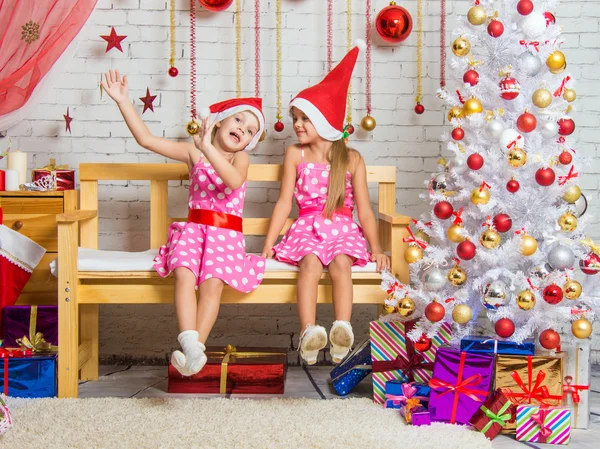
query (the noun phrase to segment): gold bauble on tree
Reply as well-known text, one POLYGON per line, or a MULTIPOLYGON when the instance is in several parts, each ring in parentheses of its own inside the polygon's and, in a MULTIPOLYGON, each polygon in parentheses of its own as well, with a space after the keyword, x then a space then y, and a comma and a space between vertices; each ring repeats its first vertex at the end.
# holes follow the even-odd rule
POLYGON ((526 163, 527 159, 527 153, 523 149, 519 148, 513 148, 507 153, 507 158, 508 162, 511 167, 516 168, 522 167, 526 163))
POLYGON ((471 45, 469 41, 461 36, 454 40, 452 44, 452 51, 456 56, 461 57, 467 56, 470 53, 471 45))
POLYGON ((386 304, 384 304, 384 310, 386 313, 387 314, 391 314, 395 312, 396 311, 396 307, 395 306, 391 306, 386 304))
POLYGON ((419 240, 421 240, 427 243, 430 243, 430 238, 428 234, 421 230, 419 230, 413 235, 419 240))
POLYGON ((564 296, 571 300, 575 300, 579 298, 582 292, 582 288, 581 284, 577 281, 569 279, 565 283, 562 288, 564 296))
POLYGON ((200 127, 199 129, 199 124, 194 120, 191 121, 186 124, 186 129, 189 135, 194 135, 198 134, 200 127))
POLYGON ((566 65, 566 59, 564 54, 560 50, 556 50, 548 56, 547 61, 546 59, 546 64, 550 71, 555 74, 561 73, 565 69, 566 65))
POLYGON ((536 300, 535 296, 532 291, 527 289, 522 291, 518 293, 515 299, 518 307, 523 310, 530 310, 535 306, 536 300))
POLYGON ((558 223, 561 229, 565 232, 569 232, 574 231, 577 227, 578 223, 577 219, 571 212, 567 211, 559 217, 558 223))
POLYGON ((469 23, 476 26, 481 25, 486 21, 487 17, 484 6, 477 5, 479 6, 474 6, 469 9, 467 16, 469 23))
POLYGON ((422 249, 418 246, 414 245, 410 245, 406 250, 404 254, 405 261, 410 264, 418 261, 422 259, 423 258, 423 254, 422 249))
POLYGON ((447 277, 451 284, 457 287, 464 285, 467 280, 467 276, 466 271, 457 265, 456 265, 451 269, 449 271, 447 277))
POLYGON ((448 115, 448 119, 449 121, 453 119, 460 119, 464 117, 464 112, 462 108, 457 106, 454 106, 449 110, 448 115))
POLYGON ((373 116, 367 115, 362 119, 360 124, 362 129, 368 132, 370 132, 374 130, 376 126, 376 120, 372 117, 373 116))
POLYGON ((488 189, 479 187, 477 187, 472 191, 471 196, 471 200, 473 204, 480 204, 484 205, 488 203, 490 199, 490 193, 488 189))
POLYGON ((581 196, 581 191, 578 185, 572 185, 565 191, 563 195, 563 199, 569 203, 574 204, 581 196))
POLYGON ((464 102, 463 109, 465 115, 471 115, 476 113, 480 113, 484 110, 481 103, 477 98, 473 97, 464 102))
POLYGON ((576 97, 577 97, 576 92, 575 90, 567 88, 565 88, 563 93, 563 97, 566 101, 571 102, 575 101, 576 97))
POLYGON ((520 248, 521 252, 524 256, 529 256, 533 254, 537 251, 538 245, 536 239, 529 235, 525 234, 522 236, 520 248))
POLYGON ((552 94, 549 90, 544 88, 540 88, 535 91, 532 96, 532 100, 535 105, 540 108, 545 108, 549 106, 552 102, 552 94))
POLYGON ((409 297, 405 296, 398 304, 396 308, 397 313, 404 317, 409 317, 415 312, 416 308, 415 302, 409 297))
POLYGON ((488 229, 481 234, 480 239, 480 243, 486 248, 491 249, 496 248, 500 244, 501 238, 500 234, 496 231, 492 229, 488 229))
POLYGON ((465 324, 469 322, 472 318, 472 309, 468 305, 464 304, 459 304, 453 307, 452 316, 453 321, 459 324, 465 324))
POLYGON ((459 243, 464 241, 467 238, 461 234, 464 229, 464 227, 460 224, 454 224, 449 227, 447 231, 447 235, 449 240, 455 243, 459 243))
POLYGON ((589 337, 592 333, 592 324, 588 320, 584 318, 580 318, 572 323, 572 332, 575 337, 579 339, 585 339, 589 337))

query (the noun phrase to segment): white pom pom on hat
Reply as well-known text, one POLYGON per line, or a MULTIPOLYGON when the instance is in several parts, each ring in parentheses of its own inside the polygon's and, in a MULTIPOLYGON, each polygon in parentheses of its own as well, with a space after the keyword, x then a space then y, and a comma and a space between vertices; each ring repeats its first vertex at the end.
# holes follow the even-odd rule
POLYGON ((362 39, 356 39, 354 42, 354 46, 359 47, 357 48, 361 51, 365 51, 367 47, 366 42, 362 39))
POLYGON ((207 107, 203 107, 199 109, 199 117, 203 119, 209 117, 210 115, 210 109, 207 107))

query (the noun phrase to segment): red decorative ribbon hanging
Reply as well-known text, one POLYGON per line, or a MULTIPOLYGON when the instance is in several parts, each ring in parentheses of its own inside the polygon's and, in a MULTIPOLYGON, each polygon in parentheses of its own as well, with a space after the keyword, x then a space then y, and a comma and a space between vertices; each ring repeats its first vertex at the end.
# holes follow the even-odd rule
POLYGON ((524 40, 520 40, 520 43, 521 45, 526 47, 531 46, 535 48, 536 52, 537 52, 541 51, 539 49, 540 42, 534 41, 528 42, 524 40))
POLYGON ((393 283, 386 291, 388 295, 393 293, 396 291, 397 287, 398 289, 402 289, 403 288, 402 284, 401 284, 396 281, 396 282, 393 283))
POLYGON ((371 0, 366 0, 366 10, 365 14, 366 28, 365 36, 366 48, 365 60, 366 80, 365 89, 366 105, 367 115, 371 115, 372 111, 371 94, 371 26, 371 0))
POLYGON ((196 107, 196 22, 196 0, 190 0, 190 113, 193 121, 197 116, 196 107))
POLYGON ((491 184, 490 186, 487 182, 483 181, 481 185, 479 190, 480 192, 486 187, 490 189, 491 189, 491 184))
POLYGON ((451 214, 454 215, 456 217, 453 222, 453 224, 461 224, 463 221, 461 216, 462 216, 463 211, 464 207, 462 207, 457 211, 455 211, 451 214))
POLYGON ((464 105, 465 101, 462 96, 459 90, 457 88, 456 92, 458 99, 462 105, 463 103, 464 105))
POLYGON ((581 399, 579 391, 585 391, 589 389, 589 385, 573 385, 572 382, 573 381, 572 376, 565 376, 564 380, 563 389, 563 395, 566 396, 571 395, 574 404, 580 403, 581 399))
POLYGON ((260 97, 260 0, 255 0, 255 22, 254 24, 255 28, 254 32, 255 42, 255 97, 260 97))
POLYGON ((570 76, 566 76, 562 81, 560 87, 555 91, 553 95, 556 97, 562 96, 566 87, 566 83, 572 78, 570 76))
POLYGON ((520 135, 518 135, 515 140, 511 141, 510 143, 506 145, 506 148, 510 150, 513 146, 516 147, 517 143, 517 141, 522 139, 522 136, 520 135))
POLYGON ((519 235, 521 234, 525 235, 526 233, 526 231, 524 227, 519 230, 515 231, 515 235, 519 235))
MULTIPOLYGON (((445 76, 446 52, 446 42, 445 38, 446 30, 446 0, 440 0, 440 86, 442 89, 445 88, 446 83, 445 76)), ((475 3, 478 4, 478 1, 475 3)))
POLYGON ((416 238, 413 233, 411 229, 407 227, 410 237, 402 239, 404 243, 414 243, 423 249, 427 249, 427 243, 423 241, 416 238))
POLYGON ((558 177, 559 181, 559 186, 563 186, 564 185, 571 179, 579 177, 579 173, 574 173, 574 166, 572 165, 567 176, 560 176, 558 177))
POLYGON ((528 279, 527 277, 527 281, 529 285, 532 290, 538 290, 538 287, 534 286, 529 277, 528 279))
POLYGON ((332 57, 333 35, 333 0, 328 0, 327 7, 327 72, 329 73, 332 68, 332 57))

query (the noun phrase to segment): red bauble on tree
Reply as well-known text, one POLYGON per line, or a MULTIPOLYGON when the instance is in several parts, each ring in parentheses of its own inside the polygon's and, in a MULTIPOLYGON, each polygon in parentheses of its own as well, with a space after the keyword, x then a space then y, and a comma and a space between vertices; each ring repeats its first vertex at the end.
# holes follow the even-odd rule
POLYGON ((498 232, 502 233, 506 232, 510 230, 512 226, 512 220, 509 215, 501 213, 496 215, 493 219, 493 224, 495 228, 498 232))
POLYGON ((558 121, 559 129, 559 134, 563 136, 567 136, 573 133, 575 129, 575 124, 573 120, 569 118, 563 118, 558 121))
POLYGON ((171 77, 176 77, 178 74, 178 70, 175 66, 169 68, 168 73, 171 77))
POLYGON ((515 324, 511 319, 507 318, 502 318, 496 322, 495 327, 495 331, 498 336, 502 338, 508 338, 514 334, 515 328, 515 324))
POLYGON ((284 125, 281 121, 277 121, 274 125, 274 130, 277 132, 282 132, 284 129, 284 125))
POLYGON ((432 343, 431 339, 424 334, 415 342, 414 343, 414 348, 419 352, 423 352, 428 351, 431 347, 432 343))
POLYGON ((463 139, 465 134, 463 129, 461 127, 457 127, 453 129, 451 135, 454 140, 461 140, 463 139))
POLYGON ((487 30, 489 35, 495 38, 496 38, 502 35, 504 31, 504 25, 498 20, 492 19, 488 26, 487 30))
POLYGON ((552 168, 547 167, 545 168, 541 168, 536 171, 535 178, 537 183, 542 186, 549 186, 554 183, 555 179, 555 173, 552 168))
POLYGON ((521 88, 519 82, 513 77, 508 76, 504 78, 499 82, 500 91, 500 95, 502 99, 508 100, 512 100, 516 98, 519 94, 521 88))
POLYGON ((506 185, 506 189, 511 193, 515 193, 519 190, 520 186, 519 182, 517 180, 513 179, 512 179, 508 181, 506 185))
POLYGON ((555 284, 552 284, 544 288, 543 293, 543 298, 547 303, 552 304, 557 304, 561 302, 563 298, 563 292, 561 287, 555 284))
POLYGON ((442 201, 437 203, 434 207, 434 213, 437 218, 445 220, 451 217, 453 212, 453 206, 447 201, 442 201))
POLYGON ((415 113, 420 115, 424 113, 425 109, 424 107, 421 103, 417 103, 414 109, 415 113))
POLYGON ((539 339, 540 344, 546 349, 552 350, 557 348, 560 344, 560 337, 558 333, 551 329, 546 329, 540 334, 539 339))
POLYGON ((520 0, 517 5, 517 10, 519 14, 524 16, 528 15, 532 12, 534 8, 534 3, 530 0, 520 0))
POLYGON ((472 69, 464 73, 463 79, 464 83, 471 85, 469 86, 474 86, 478 84, 479 78, 479 73, 472 69))
POLYGON ((395 4, 395 2, 390 2, 390 5, 382 9, 377 16, 375 21, 377 33, 385 41, 391 43, 398 43, 404 41, 409 35, 412 29, 412 18, 408 11, 404 8, 395 4))
POLYGON ((476 247, 470 240, 466 240, 458 244, 456 251, 459 258, 463 260, 470 260, 474 258, 476 254, 476 247))
POLYGON ((587 275, 596 275, 600 270, 600 257, 596 254, 594 252, 590 252, 585 258, 580 260, 579 265, 582 272, 587 275))
POLYGON ((536 128, 537 124, 537 120, 535 116, 529 112, 525 112, 519 116, 517 120, 517 126, 520 131, 526 133, 532 132, 536 128))
POLYGON ((441 321, 444 317, 446 312, 444 306, 437 301, 433 301, 426 306, 425 311, 425 316, 429 321, 433 322, 437 322, 441 321))
POLYGON ((543 13, 543 14, 546 20, 546 25, 547 27, 556 22, 555 16, 551 13, 547 11, 543 13))
POLYGON ((478 153, 472 153, 467 159, 467 164, 470 169, 474 170, 478 170, 482 168, 484 164, 484 160, 482 156, 478 153))
POLYGON ((199 0, 200 5, 207 10, 213 12, 218 12, 223 11, 233 4, 233 0, 199 0))
POLYGON ((561 164, 565 165, 569 165, 572 161, 573 157, 572 157, 571 153, 565 150, 559 155, 558 159, 561 164))

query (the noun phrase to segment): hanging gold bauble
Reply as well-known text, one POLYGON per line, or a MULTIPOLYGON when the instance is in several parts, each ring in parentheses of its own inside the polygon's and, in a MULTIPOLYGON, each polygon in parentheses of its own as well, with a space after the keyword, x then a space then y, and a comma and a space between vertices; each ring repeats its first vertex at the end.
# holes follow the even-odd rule
POLYGON ((512 148, 507 155, 508 162, 511 167, 516 168, 522 167, 526 163, 527 159, 527 153, 523 149, 519 148, 512 148))
POLYGON ((413 300, 409 296, 405 296, 398 304, 396 308, 397 313, 404 317, 408 317, 412 315, 416 309, 416 306, 413 300))
POLYGON ((414 234, 416 238, 423 241, 427 243, 430 243, 430 238, 428 234, 421 230, 419 230, 414 234))
POLYGON ((577 281, 569 279, 565 283, 562 288, 564 296, 571 300, 574 300, 579 298, 582 292, 582 288, 581 284, 577 281))
POLYGON ((572 185, 565 191, 563 195, 563 199, 569 203, 574 204, 581 196, 581 191, 578 185, 572 185))
POLYGON ((449 110, 448 115, 448 119, 449 121, 455 118, 460 119, 464 117, 464 113, 463 109, 457 106, 454 106, 449 110))
POLYGON ((521 253, 526 256, 529 256, 533 254, 537 251, 538 244, 535 238, 529 235, 523 234, 521 241, 521 253))
POLYGON ((572 323, 572 332, 575 337, 581 339, 585 339, 589 337, 592 333, 592 324, 588 320, 584 318, 580 318, 572 323))
POLYGON ((576 229, 578 224, 577 218, 570 212, 568 211, 563 214, 559 217, 558 223, 561 228, 564 232, 570 232, 576 229))
POLYGON ((193 120, 189 122, 188 123, 186 127, 186 128, 189 135, 194 135, 198 134, 199 130, 199 124, 195 121, 193 120))
POLYGON ((571 102, 575 101, 576 97, 577 97, 576 92, 575 90, 567 88, 565 88, 563 93, 563 97, 566 101, 571 102))
POLYGON ((467 56, 470 53, 471 45, 469 41, 461 36, 452 42, 452 51, 456 56, 461 57, 467 56))
POLYGON ((480 204, 484 205, 488 203, 490 199, 490 193, 488 189, 484 188, 477 187, 472 191, 471 196, 471 200, 473 204, 480 204))
POLYGON ((410 264, 418 261, 422 259, 423 258, 423 254, 422 249, 418 246, 414 245, 410 245, 406 250, 404 254, 405 261, 410 264))
POLYGON ((546 64, 552 73, 557 73, 556 70, 563 71, 566 65, 566 59, 564 54, 560 50, 556 50, 547 57, 546 64))
POLYGON ((500 234, 496 231, 492 229, 488 229, 481 234, 480 239, 480 243, 486 248, 491 249, 496 248, 500 244, 501 238, 500 234))
POLYGON ((554 74, 559 74, 565 71, 567 66, 566 67, 566 63, 565 65, 558 69, 550 69, 549 71, 554 74))
POLYGON ((395 306, 391 306, 386 304, 384 306, 384 310, 386 314, 391 314, 395 312, 396 310, 395 306))
POLYGON ((460 224, 454 224, 449 227, 447 231, 447 235, 449 240, 455 243, 459 243, 464 241, 467 238, 461 234, 464 229, 464 227, 460 224))
POLYGON ((458 304, 453 308, 452 315, 452 320, 458 324, 465 324, 469 322, 472 318, 472 309, 468 305, 464 304, 458 304))
POLYGON ((476 26, 485 23, 487 17, 484 6, 477 5, 479 6, 474 6, 469 9, 467 16, 469 23, 476 26))
POLYGON ((367 115, 362 119, 360 124, 362 129, 368 132, 370 132, 374 130, 376 126, 376 121, 372 116, 368 115, 367 115))
POLYGON ((466 271, 457 265, 456 265, 451 269, 449 271, 447 277, 451 284, 458 287, 463 285, 467 280, 467 275, 466 271))
POLYGON ((535 296, 531 290, 523 290, 517 294, 516 298, 516 302, 519 308, 523 310, 530 310, 535 306, 536 300, 535 296))
POLYGON ((552 102, 552 93, 548 90, 544 88, 540 88, 535 91, 532 96, 532 100, 535 105, 540 108, 545 108, 549 106, 552 102))
POLYGON ((473 97, 464 102, 463 109, 465 115, 471 115, 476 113, 480 113, 484 110, 481 103, 477 98, 473 97))

